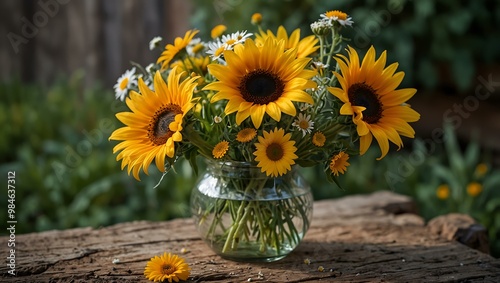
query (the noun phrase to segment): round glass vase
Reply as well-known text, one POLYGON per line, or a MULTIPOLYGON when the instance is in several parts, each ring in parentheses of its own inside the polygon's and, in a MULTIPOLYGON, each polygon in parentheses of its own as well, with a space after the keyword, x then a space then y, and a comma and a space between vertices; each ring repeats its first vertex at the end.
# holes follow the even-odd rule
POLYGON ((224 258, 236 261, 255 262, 269 262, 282 259, 298 246, 309 228, 312 217, 313 199, 310 187, 298 171, 299 167, 294 166, 291 171, 280 177, 268 177, 256 166, 243 162, 222 162, 207 160, 207 168, 196 184, 192 192, 190 205, 196 226, 202 238, 212 250, 224 258))

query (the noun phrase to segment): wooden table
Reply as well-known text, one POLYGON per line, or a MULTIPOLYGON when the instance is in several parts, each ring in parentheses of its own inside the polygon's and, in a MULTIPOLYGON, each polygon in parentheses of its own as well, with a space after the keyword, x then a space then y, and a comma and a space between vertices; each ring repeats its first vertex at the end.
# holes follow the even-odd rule
MULTIPOLYGON (((212 252, 197 235, 191 219, 179 219, 162 222, 143 221, 124 223, 97 229, 85 228, 16 235, 16 277, 7 274, 9 268, 2 264, 0 282, 148 282, 143 275, 144 266, 150 258, 165 251, 179 254, 185 258, 193 270, 188 282, 400 282, 500 282, 500 260, 455 241, 446 239, 432 232, 415 213, 415 205, 409 198, 388 192, 381 192, 370 195, 345 197, 341 199, 319 201, 315 202, 312 226, 300 246, 286 258, 278 262, 261 264, 232 262, 219 257, 212 252), (309 266, 303 262, 306 258, 310 260, 309 266), (320 266, 324 268, 323 272, 317 271, 320 266), (117 258, 120 263, 112 263, 117 258)), ((0 241, 5 244, 9 238, 1 236, 0 241)))

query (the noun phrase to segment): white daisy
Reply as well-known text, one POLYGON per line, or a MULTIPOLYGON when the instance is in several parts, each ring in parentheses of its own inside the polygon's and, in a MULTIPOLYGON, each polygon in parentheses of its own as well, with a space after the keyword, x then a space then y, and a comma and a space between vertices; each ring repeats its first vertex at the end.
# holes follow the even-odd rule
POLYGON ((221 59, 222 54, 223 56, 223 51, 228 50, 227 47, 228 46, 218 39, 217 40, 209 42, 208 45, 208 50, 206 53, 210 55, 211 59, 215 61, 216 60, 221 59))
POLYGON ((252 33, 247 33, 247 31, 239 31, 234 33, 226 35, 223 35, 221 40, 224 45, 225 43, 228 47, 226 48, 231 51, 233 47, 238 44, 243 43, 247 40, 246 39, 253 35, 252 33))
POLYGON ((299 113, 298 117, 292 124, 293 127, 294 125, 297 129, 302 131, 303 135, 303 138, 307 133, 311 133, 311 132, 314 128, 314 122, 310 120, 311 116, 309 115, 307 115, 307 116, 302 113, 299 113))
POLYGON ((160 42, 162 41, 162 38, 158 36, 156 37, 154 37, 149 43, 149 49, 152 50, 155 48, 160 46, 160 42))
POLYGON ((343 26, 352 26, 353 22, 351 17, 349 17, 346 13, 336 10, 333 11, 328 11, 325 13, 320 15, 322 19, 323 18, 329 21, 330 23, 337 22, 343 26))
POLYGON ((137 84, 137 78, 135 74, 136 70, 134 66, 131 70, 127 70, 117 81, 118 82, 114 85, 115 95, 116 99, 121 99, 119 100, 123 101, 128 93, 128 91, 132 86, 137 84))

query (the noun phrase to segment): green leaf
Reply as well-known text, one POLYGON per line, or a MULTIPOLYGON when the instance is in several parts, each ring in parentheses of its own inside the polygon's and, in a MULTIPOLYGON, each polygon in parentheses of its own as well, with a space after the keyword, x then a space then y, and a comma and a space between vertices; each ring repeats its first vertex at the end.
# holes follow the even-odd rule
POLYGON ((465 152, 465 163, 466 167, 470 170, 474 170, 479 161, 480 147, 478 143, 476 141, 472 141, 468 146, 465 152))

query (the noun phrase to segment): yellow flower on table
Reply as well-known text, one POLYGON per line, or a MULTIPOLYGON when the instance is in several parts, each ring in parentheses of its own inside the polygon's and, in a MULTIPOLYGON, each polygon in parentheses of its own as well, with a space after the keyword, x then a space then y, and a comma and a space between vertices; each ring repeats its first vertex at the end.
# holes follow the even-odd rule
POLYGON ((185 261, 185 260, 177 255, 165 252, 162 256, 156 256, 150 259, 145 268, 144 273, 145 277, 149 280, 156 282, 164 282, 166 279, 169 282, 176 281, 174 282, 179 282, 179 280, 187 280, 190 274, 190 269, 189 265, 185 261))

